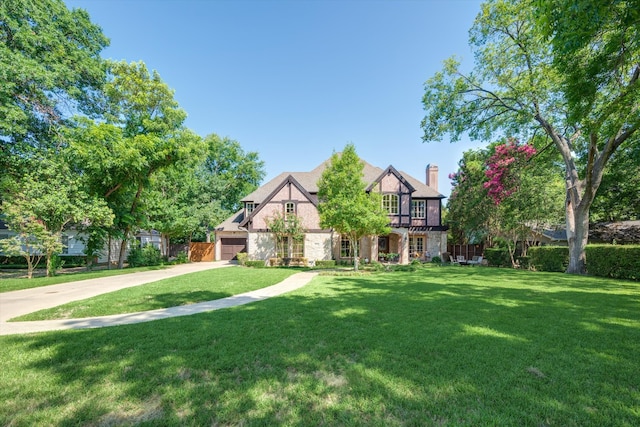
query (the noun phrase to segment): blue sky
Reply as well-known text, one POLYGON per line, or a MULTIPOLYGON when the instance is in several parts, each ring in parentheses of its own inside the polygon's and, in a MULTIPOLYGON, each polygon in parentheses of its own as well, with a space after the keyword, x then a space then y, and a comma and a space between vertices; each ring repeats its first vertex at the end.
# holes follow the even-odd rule
POLYGON ((473 59, 468 44, 468 31, 480 7, 480 0, 347 1, 327 0, 288 1, 140 0, 64 0, 69 7, 86 9, 112 43, 101 56, 118 60, 143 61, 173 89, 177 100, 188 115, 186 126, 202 136, 214 133, 239 141, 245 151, 257 151, 264 162, 267 174, 265 181, 284 171, 309 171, 348 143, 353 143, 359 156, 374 165, 385 169, 389 164, 424 181, 426 164, 430 163, 439 165, 439 191, 447 197, 450 192, 449 173, 455 171, 462 152, 480 145, 466 140, 452 144, 448 141, 423 143, 420 122, 424 114, 421 102, 424 82, 442 67, 442 61, 454 54, 470 67, 473 59))

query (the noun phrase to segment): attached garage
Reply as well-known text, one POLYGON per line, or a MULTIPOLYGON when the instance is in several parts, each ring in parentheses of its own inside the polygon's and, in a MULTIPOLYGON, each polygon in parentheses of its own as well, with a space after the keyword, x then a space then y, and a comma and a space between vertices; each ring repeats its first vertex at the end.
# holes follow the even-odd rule
POLYGON ((221 260, 235 260, 237 253, 242 252, 246 252, 246 238, 220 238, 221 248, 221 260))

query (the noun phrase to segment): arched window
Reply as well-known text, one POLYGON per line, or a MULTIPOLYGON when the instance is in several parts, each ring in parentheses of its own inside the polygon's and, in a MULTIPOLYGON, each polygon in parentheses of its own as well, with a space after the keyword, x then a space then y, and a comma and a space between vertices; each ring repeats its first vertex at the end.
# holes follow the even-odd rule
POLYGON ((382 198, 382 205, 385 210, 390 214, 397 215, 399 211, 398 195, 394 194, 384 194, 382 198))

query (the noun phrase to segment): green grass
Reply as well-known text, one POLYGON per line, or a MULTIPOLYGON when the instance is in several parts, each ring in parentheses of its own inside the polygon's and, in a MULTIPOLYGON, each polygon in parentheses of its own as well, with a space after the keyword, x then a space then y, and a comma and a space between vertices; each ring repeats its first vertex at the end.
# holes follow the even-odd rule
POLYGON ((296 426, 319 425, 371 426, 440 425, 578 426, 640 426, 640 291, 637 283, 546 273, 521 272, 503 269, 451 267, 381 275, 321 276, 297 291, 254 304, 192 316, 121 327, 0 337, 0 425, 191 425, 296 426))
POLYGON ((93 317, 114 314, 140 312, 215 300, 266 287, 280 282, 298 271, 295 270, 281 269, 221 268, 187 274, 182 276, 161 280, 147 284, 123 289, 84 300, 76 301, 49 309, 42 310, 12 319, 10 321, 26 321, 93 317))
POLYGON ((148 267, 141 267, 120 269, 88 271, 75 273, 66 273, 52 277, 35 277, 31 279, 23 278, 2 278, 0 281, 0 293, 12 291, 52 285, 90 279, 120 275, 152 270, 156 270, 169 267, 167 266, 150 266, 148 267))

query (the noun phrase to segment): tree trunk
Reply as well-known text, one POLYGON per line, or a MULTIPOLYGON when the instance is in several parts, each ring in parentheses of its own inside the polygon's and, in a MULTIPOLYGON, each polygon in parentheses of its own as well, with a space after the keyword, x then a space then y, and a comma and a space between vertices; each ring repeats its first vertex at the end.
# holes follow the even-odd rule
POLYGON ((107 265, 107 269, 110 270, 111 270, 111 266, 112 250, 112 237, 110 233, 108 236, 108 248, 107 265))
POLYGON ((359 242, 357 238, 353 238, 353 243, 352 243, 354 250, 354 271, 358 272, 359 256, 359 242))
POLYGON ((585 249, 588 242, 589 222, 589 209, 575 209, 571 203, 567 203, 566 208, 567 236, 569 247, 569 263, 566 272, 573 274, 586 274, 586 256, 585 249))
POLYGON ((123 239, 121 241, 119 253, 118 264, 118 269, 123 269, 126 252, 129 233, 129 229, 128 226, 125 230, 123 239))

